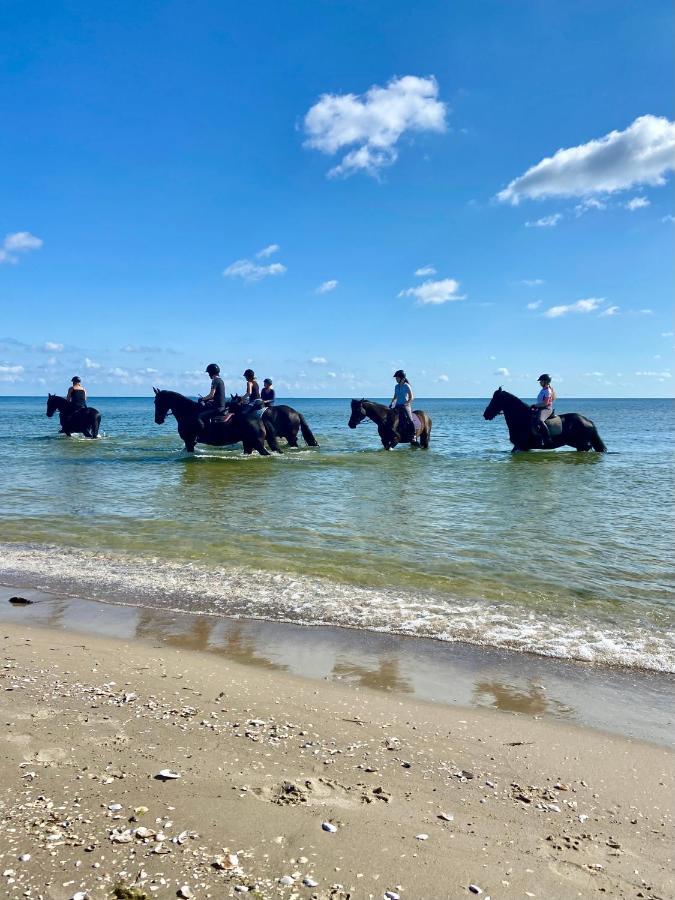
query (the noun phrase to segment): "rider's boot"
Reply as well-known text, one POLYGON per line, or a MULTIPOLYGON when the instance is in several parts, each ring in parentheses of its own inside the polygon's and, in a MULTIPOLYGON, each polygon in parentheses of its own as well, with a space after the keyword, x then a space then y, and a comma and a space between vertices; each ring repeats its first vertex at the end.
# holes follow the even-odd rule
POLYGON ((550 433, 544 421, 539 421, 537 425, 537 429, 542 441, 542 449, 551 449, 553 446, 550 436, 550 433))

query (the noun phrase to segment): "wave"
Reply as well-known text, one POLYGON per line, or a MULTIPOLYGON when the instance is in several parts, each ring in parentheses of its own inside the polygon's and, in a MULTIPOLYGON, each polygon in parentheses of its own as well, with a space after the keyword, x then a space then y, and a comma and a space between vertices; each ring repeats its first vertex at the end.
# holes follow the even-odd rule
POLYGON ((576 611, 568 609, 561 616, 528 610, 511 603, 499 603, 459 598, 446 594, 354 586, 317 577, 270 572, 242 566, 214 568, 147 557, 104 554, 40 544, 0 544, 0 582, 134 606, 236 618, 252 618, 308 625, 329 625, 495 647, 563 659, 671 673, 675 672, 675 633, 643 625, 584 619, 576 611))

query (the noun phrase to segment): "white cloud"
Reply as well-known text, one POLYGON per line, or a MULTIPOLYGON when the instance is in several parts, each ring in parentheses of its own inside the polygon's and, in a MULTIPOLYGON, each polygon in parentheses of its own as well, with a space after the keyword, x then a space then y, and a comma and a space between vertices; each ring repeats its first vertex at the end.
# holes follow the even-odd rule
POLYGON ((663 332, 661 333, 661 337, 668 338, 674 337, 673 336, 674 333, 671 331, 667 332, 663 332))
POLYGON ((267 258, 276 253, 282 248, 277 244, 270 244, 264 248, 259 251, 256 255, 257 258, 267 258))
POLYGON ((674 223, 675 221, 675 216, 671 214, 668 214, 663 217, 662 217, 661 221, 665 223, 674 223))
POLYGON ((665 174, 675 167, 675 124, 664 117, 646 115, 638 118, 624 131, 613 131, 603 137, 575 147, 560 149, 551 157, 545 158, 514 180, 496 196, 500 201, 516 205, 523 199, 537 199, 547 197, 582 196, 597 193, 609 193, 628 189, 638 184, 661 185, 665 183, 665 174))
POLYGON ((446 374, 442 374, 438 376, 437 380, 438 382, 447 383, 450 381, 449 376, 446 374))
POLYGON ((551 318, 557 318, 565 315, 569 313, 580 313, 584 314, 592 312, 598 309, 604 302, 604 298, 590 298, 586 299, 582 299, 571 304, 554 306, 545 311, 544 316, 551 318))
POLYGON ((533 279, 524 279, 521 283, 529 287, 538 286, 545 284, 545 280, 538 278, 533 279))
POLYGON ((43 344, 42 349, 46 352, 62 352, 64 349, 64 344, 60 343, 48 341, 43 344))
POLYGON ((392 164, 397 158, 396 144, 405 132, 435 131, 440 132, 445 130, 446 105, 438 99, 438 85, 434 77, 424 78, 410 75, 390 80, 386 87, 374 85, 364 95, 346 94, 324 94, 308 111, 304 120, 304 128, 307 138, 304 144, 331 156, 352 145, 357 145, 344 156, 339 164, 329 171, 329 176, 347 176, 359 171, 376 176, 381 168, 392 164))
POLYGON ((222 274, 226 277, 240 277, 244 280, 250 282, 258 281, 266 277, 280 275, 286 272, 286 266, 280 263, 273 263, 265 266, 257 264, 247 259, 242 259, 236 261, 227 267, 222 274))
POLYGON ((332 279, 324 282, 317 287, 315 293, 322 294, 330 292, 334 290, 338 285, 338 280, 332 279))
POLYGON ((415 297, 420 305, 438 305, 465 299, 466 295, 460 295, 456 292, 459 290, 459 282, 454 279, 447 278, 435 281, 427 280, 417 287, 407 289, 400 292, 398 296, 401 297, 411 296, 415 297))
POLYGON ((8 233, 0 246, 0 263, 8 263, 15 264, 18 260, 18 255, 34 250, 39 249, 43 246, 43 241, 28 232, 8 233))
POLYGON ((650 201, 646 197, 642 196, 636 196, 630 200, 625 204, 625 208, 632 211, 650 206, 650 201))
POLYGON ((583 215, 590 210, 596 210, 600 211, 606 209, 607 205, 603 202, 594 198, 587 198, 575 206, 574 209, 576 216, 579 217, 583 215))
POLYGON ((535 310, 539 308, 542 304, 542 300, 537 300, 531 302, 527 304, 526 308, 529 310, 535 310))
POLYGON ((493 374, 496 375, 504 377, 509 377, 510 375, 508 368, 504 367, 499 367, 501 368, 497 368, 493 374))
POLYGON ((605 378, 604 373, 596 371, 592 372, 590 372, 584 373, 584 377, 588 377, 605 378))
POLYGON ((101 365, 88 357, 85 357, 84 361, 84 365, 85 369, 89 370, 93 370, 100 369, 101 365))
POLYGON ((560 213, 556 213, 538 219, 533 221, 525 221, 525 227, 555 227, 564 216, 560 213))
POLYGON ((16 365, 0 364, 0 381, 2 382, 13 383, 19 381, 24 371, 24 367, 20 365, 16 365))
POLYGON ((641 377, 652 377, 657 378, 660 380, 666 380, 672 378, 672 372, 665 370, 667 371, 636 371, 634 374, 641 377))
POLYGON ((430 265, 426 265, 417 269, 414 274, 419 277, 426 277, 435 275, 437 271, 434 267, 430 265))
POLYGON ((619 312, 620 307, 616 305, 613 305, 608 307, 600 313, 600 317, 610 317, 615 315, 619 312))
POLYGON ((337 373, 336 373, 332 371, 328 371, 326 374, 328 378, 334 379, 337 377, 337 373))
POLYGON ((318 356, 310 358, 309 362, 315 365, 325 365, 329 362, 325 357, 318 356))

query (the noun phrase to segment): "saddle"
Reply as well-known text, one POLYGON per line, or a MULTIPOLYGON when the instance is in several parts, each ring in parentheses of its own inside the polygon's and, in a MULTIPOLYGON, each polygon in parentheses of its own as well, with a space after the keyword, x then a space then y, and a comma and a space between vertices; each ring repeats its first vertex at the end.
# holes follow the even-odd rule
MULTIPOLYGON (((544 424, 548 430, 550 439, 552 440, 560 436, 562 432, 562 419, 553 411, 552 415, 544 422, 544 424)), ((540 437, 537 426, 539 424, 533 415, 533 432, 536 437, 540 437)))
POLYGON ((214 424, 226 424, 234 417, 234 413, 229 412, 227 413, 219 413, 212 416, 208 419, 209 423, 214 424))

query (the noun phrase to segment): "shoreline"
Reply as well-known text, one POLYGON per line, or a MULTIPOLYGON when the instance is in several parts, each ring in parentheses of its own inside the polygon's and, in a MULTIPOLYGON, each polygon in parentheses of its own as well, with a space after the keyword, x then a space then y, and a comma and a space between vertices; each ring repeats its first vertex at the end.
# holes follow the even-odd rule
MULTIPOLYGON (((0 670, 5 723, 0 781, 0 880, 7 898, 42 897, 51 900, 170 897, 212 898, 241 896, 346 900, 459 898, 473 895, 472 885, 492 898, 559 897, 666 898, 675 890, 671 869, 674 753, 665 748, 555 721, 444 705, 368 686, 312 680, 274 666, 178 646, 36 626, 24 621, 1 621, 3 666, 0 670), (181 777, 156 778, 165 769, 181 777)), ((39 603, 13 611, 31 614, 39 603)))
POLYGON ((525 717, 544 718, 671 747, 675 746, 672 697, 673 679, 666 674, 565 660, 471 644, 321 625, 301 625, 261 619, 173 611, 50 592, 0 583, 0 623, 49 627, 63 631, 191 650, 230 661, 322 682, 327 681, 452 707, 486 709, 525 717), (6 601, 14 592, 33 600, 29 606, 13 607, 6 601))

